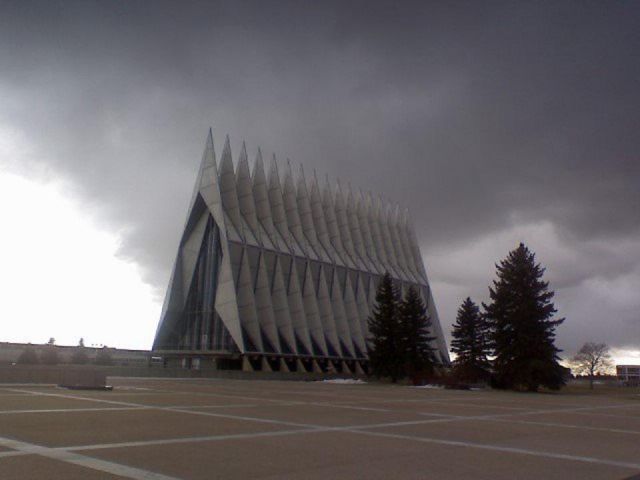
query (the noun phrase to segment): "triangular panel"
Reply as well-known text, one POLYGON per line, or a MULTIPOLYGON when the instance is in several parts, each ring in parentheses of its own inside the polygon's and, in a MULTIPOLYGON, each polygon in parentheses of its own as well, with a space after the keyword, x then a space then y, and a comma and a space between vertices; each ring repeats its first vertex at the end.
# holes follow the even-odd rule
POLYGON ((311 248, 310 249, 314 257, 326 262, 332 262, 321 245, 320 245, 315 228, 309 195, 302 165, 300 166, 297 189, 297 202, 303 233, 311 248))
POLYGON ((244 226, 246 226, 245 231, 248 230, 254 239, 259 243, 260 241, 260 234, 253 193, 252 183, 249 168, 245 143, 243 142, 236 172, 236 180, 238 200, 240 212, 245 222, 244 226))
POLYGON ((317 298, 314 284, 310 268, 308 268, 307 262, 303 262, 304 272, 297 271, 303 280, 301 287, 304 308, 308 330, 314 346, 314 354, 327 356, 327 349, 325 337, 320 317, 320 313, 317 302, 317 298))
POLYGON ((350 268, 355 268, 364 269, 365 267, 358 261, 358 257, 356 256, 351 235, 344 197, 339 181, 335 193, 335 200, 334 205, 338 227, 342 245, 350 263, 350 268))
POLYGON ((239 235, 243 237, 241 216, 236 185, 236 179, 234 170, 229 138, 227 135, 221 158, 220 175, 220 194, 225 212, 239 235))
MULTIPOLYGON (((261 152, 259 149, 253 168, 252 181, 252 190, 255 206, 256 216, 262 230, 260 231, 265 231, 269 239, 269 246, 275 249, 279 248, 276 237, 269 200, 269 194, 262 156, 261 152)), ((261 235, 263 244, 267 247, 267 241, 265 235, 261 235)))
POLYGON ((281 352, 279 336, 275 318, 275 314, 272 302, 272 298, 270 284, 264 256, 264 254, 260 254, 258 262, 258 271, 256 276, 255 291, 255 299, 258 318, 261 329, 277 353, 281 352))
MULTIPOLYGON (((274 259, 274 270, 272 280, 271 278, 273 312, 278 330, 279 337, 281 338, 281 348, 283 352, 289 350, 296 353, 296 344, 292 318, 289 309, 289 302, 287 298, 287 293, 280 261, 275 253, 273 253, 274 259)), ((271 253, 266 253, 267 257, 271 253)))
POLYGON ((341 340, 341 345, 344 355, 348 357, 355 357, 355 353, 353 349, 353 342, 345 310, 343 298, 343 294, 338 275, 337 269, 334 269, 330 285, 330 294, 335 321, 338 335, 341 340))
POLYGON ((237 244, 231 244, 230 248, 238 253, 232 252, 233 257, 232 260, 234 267, 233 269, 236 276, 237 306, 243 331, 248 336, 250 341, 258 352, 263 350, 262 339, 256 308, 254 294, 254 277, 250 269, 249 256, 245 248, 237 244))
POLYGON ((280 255, 278 263, 282 265, 283 278, 287 279, 285 282, 287 289, 287 296, 292 324, 296 340, 296 348, 300 354, 307 355, 313 354, 313 349, 307 321, 305 314, 304 304, 298 275, 295 263, 290 256, 280 255))
POLYGON ((329 349, 335 351, 339 356, 340 348, 340 343, 335 320, 333 314, 333 310, 325 275, 324 268, 321 267, 319 272, 318 281, 318 289, 317 298, 321 319, 321 320, 327 341, 330 345, 329 349))
POLYGON ((351 280, 349 274, 346 279, 346 285, 343 296, 345 312, 354 345, 361 354, 367 351, 362 330, 361 322, 358 310, 351 280))
POLYGON ((358 282, 355 288, 355 297, 361 323, 361 331, 366 343, 370 336, 368 325, 368 319, 370 314, 369 305, 366 294, 365 283, 367 280, 364 274, 358 274, 358 282))

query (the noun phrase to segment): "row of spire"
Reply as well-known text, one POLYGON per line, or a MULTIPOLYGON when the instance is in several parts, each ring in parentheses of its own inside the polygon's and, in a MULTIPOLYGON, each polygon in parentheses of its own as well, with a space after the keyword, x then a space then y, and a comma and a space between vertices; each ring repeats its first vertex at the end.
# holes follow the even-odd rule
POLYGON ((290 160, 286 162, 282 178, 274 155, 267 170, 259 148, 251 169, 244 141, 235 168, 227 135, 218 164, 210 130, 189 212, 156 337, 155 346, 167 345, 181 320, 203 242, 208 215, 220 226, 222 260, 216 284, 215 311, 242 352, 266 352, 264 338, 277 351, 281 351, 280 336, 300 355, 299 343, 312 355, 358 357, 366 355, 367 319, 375 298, 375 277, 387 272, 404 285, 416 285, 427 305, 441 355, 447 359, 446 348, 414 231, 410 224, 408 211, 362 191, 354 192, 349 184, 345 192, 340 182, 333 188, 326 177, 322 189, 315 172, 308 183, 302 165, 295 177, 290 160), (261 253, 251 261, 248 257, 256 253, 249 247, 257 247, 261 253), (334 346, 334 354, 329 353, 329 344, 334 346), (245 343, 248 334, 253 345, 245 343), (291 254, 297 261, 287 260, 291 254))
POLYGON ((221 197, 225 212, 242 241, 278 250, 285 248, 298 255, 363 271, 381 274, 387 271, 395 278, 412 283, 427 285, 427 279, 414 232, 410 224, 408 211, 360 190, 354 193, 349 183, 346 196, 339 181, 332 189, 327 176, 322 192, 315 171, 309 186, 301 164, 295 179, 290 163, 287 159, 283 181, 281 181, 276 156, 272 156, 267 177, 261 151, 258 149, 251 174, 245 142, 243 142, 236 168, 233 163, 229 138, 227 135, 221 156, 219 172, 221 197))

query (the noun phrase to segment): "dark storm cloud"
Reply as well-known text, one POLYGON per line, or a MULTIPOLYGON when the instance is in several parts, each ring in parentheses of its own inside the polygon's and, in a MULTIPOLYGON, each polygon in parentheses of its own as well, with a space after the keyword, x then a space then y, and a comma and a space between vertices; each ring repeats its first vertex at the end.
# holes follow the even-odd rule
MULTIPOLYGON (((574 263, 552 258, 563 266, 555 273, 559 288, 578 288, 601 276, 613 280, 638 272, 640 232, 639 86, 640 4, 629 2, 536 3, 425 2, 0 2, 0 124, 23 130, 36 153, 33 158, 76 183, 80 200, 94 204, 104 222, 127 233, 121 253, 142 263, 152 284, 164 289, 208 125, 213 126, 218 148, 228 132, 236 152, 243 137, 252 153, 258 147, 369 189, 410 207, 426 256, 457 252, 496 232, 546 222, 552 225, 564 252, 577 252, 574 263), (602 254, 603 245, 625 245, 602 254)), ((455 282, 475 290, 479 281, 464 272, 449 274, 444 266, 432 274, 457 275, 455 282)), ((615 313, 621 325, 639 320, 623 309, 615 313)), ((607 341, 621 343, 625 338, 613 334, 607 341)), ((455 304, 443 307, 449 316, 455 312, 455 304)))

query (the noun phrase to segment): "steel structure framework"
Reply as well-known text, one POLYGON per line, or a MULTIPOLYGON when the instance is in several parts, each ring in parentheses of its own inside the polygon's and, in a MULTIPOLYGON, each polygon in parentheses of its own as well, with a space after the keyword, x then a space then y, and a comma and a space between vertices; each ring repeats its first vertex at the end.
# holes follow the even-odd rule
POLYGON ((217 167, 212 133, 210 129, 152 350, 185 358, 206 357, 240 359, 244 369, 360 372, 367 367, 368 318, 374 303, 377 285, 382 275, 387 271, 403 292, 410 286, 417 288, 427 306, 435 338, 434 347, 443 363, 449 363, 448 353, 414 231, 409 221, 408 210, 394 207, 369 193, 353 192, 350 186, 344 191, 339 182, 334 189, 327 180, 321 188, 314 172, 309 183, 301 166, 295 177, 288 160, 282 180, 274 155, 267 176, 260 149, 251 171, 244 143, 235 170, 228 135, 217 167))

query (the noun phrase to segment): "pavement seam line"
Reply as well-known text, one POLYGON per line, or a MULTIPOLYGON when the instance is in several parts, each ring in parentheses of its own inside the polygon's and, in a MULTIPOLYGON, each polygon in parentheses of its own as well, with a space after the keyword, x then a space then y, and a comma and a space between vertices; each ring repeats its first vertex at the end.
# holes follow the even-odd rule
POLYGON ((393 438, 428 443, 496 451, 506 453, 520 454, 540 457, 574 461, 626 468, 636 470, 640 469, 640 463, 623 462, 592 457, 549 452, 520 448, 470 442, 441 439, 379 432, 371 432, 361 429, 346 430, 351 433, 381 437, 393 438))
POLYGON ((37 455, 67 463, 76 465, 98 471, 104 472, 134 480, 180 480, 176 477, 173 477, 145 470, 91 457, 88 457, 71 451, 61 450, 25 442, 3 437, 0 437, 0 445, 13 449, 26 455, 31 454, 37 455))
POLYGON ((551 422, 546 422, 506 419, 490 419, 487 421, 514 423, 528 425, 546 426, 550 427, 559 428, 577 429, 582 430, 596 431, 625 434, 640 435, 640 430, 630 430, 600 427, 585 426, 566 424, 551 422))
POLYGON ((105 411, 120 411, 143 410, 149 409, 150 408, 141 406, 139 407, 106 407, 102 408, 98 407, 90 408, 75 408, 43 409, 26 409, 4 410, 0 410, 0 415, 26 414, 39 413, 69 413, 82 412, 105 411))
POLYGON ((106 449, 139 447, 174 444, 195 443, 202 442, 247 439, 292 435, 304 433, 319 433, 334 430, 328 426, 326 429, 309 429, 283 430, 267 432, 259 432, 236 434, 219 435, 188 437, 181 437, 165 439, 136 441, 113 443, 86 445, 79 445, 67 447, 56 447, 56 449, 70 451, 85 451, 106 449))
MULTIPOLYGON (((599 409, 627 407, 627 404, 604 405, 600 406, 549 410, 536 410, 528 412, 516 412, 508 414, 503 414, 480 416, 454 416, 422 421, 412 421, 340 427, 325 427, 318 425, 287 422, 271 419, 265 419, 212 413, 137 404, 69 395, 55 394, 39 392, 30 392, 36 395, 50 396, 133 406, 169 411, 258 422, 303 427, 294 433, 303 433, 327 431, 338 431, 360 434, 410 440, 431 443, 512 453, 600 464, 635 469, 640 469, 640 465, 628 462, 621 462, 591 457, 571 455, 486 444, 422 437, 416 437, 389 433, 368 431, 370 429, 409 425, 435 423, 442 423, 465 420, 487 420, 524 415, 578 411, 585 411, 599 409)), ((81 447, 73 447, 81 451, 81 447)), ((181 443, 188 443, 184 439, 181 443)), ((58 450, 62 452, 68 450, 58 450)))
MULTIPOLYGON (((30 392, 34 395, 57 397, 72 399, 92 401, 102 403, 130 406, 131 407, 144 407, 153 409, 198 415, 233 419, 261 423, 274 424, 313 429, 326 428, 320 425, 289 422, 272 419, 223 414, 208 412, 142 404, 70 395, 40 392, 30 392)), ((442 423, 469 420, 486 420, 525 415, 556 413, 569 413, 575 411, 586 411, 595 409, 614 408, 618 408, 628 406, 625 404, 615 404, 615 405, 561 409, 532 410, 527 412, 517 412, 501 414, 494 414, 474 416, 463 416, 451 415, 436 419, 420 421, 397 422, 392 424, 364 425, 354 425, 349 428, 382 428, 387 425, 392 426, 433 423, 442 423)), ((28 392, 30 391, 16 389, 13 391, 22 392, 28 392)), ((417 413, 428 417, 429 413, 417 413)))
POLYGON ((288 426, 308 428, 323 428, 322 426, 292 422, 288 422, 277 420, 235 415, 221 414, 210 412, 203 412, 192 410, 171 408, 160 406, 150 405, 128 402, 124 402, 71 395, 37 392, 33 392, 33 395, 66 398, 71 399, 92 401, 94 402, 135 407, 145 407, 151 409, 196 415, 216 417, 257 422, 257 423, 278 424, 288 426))

